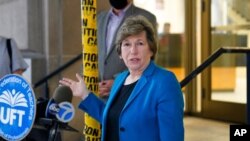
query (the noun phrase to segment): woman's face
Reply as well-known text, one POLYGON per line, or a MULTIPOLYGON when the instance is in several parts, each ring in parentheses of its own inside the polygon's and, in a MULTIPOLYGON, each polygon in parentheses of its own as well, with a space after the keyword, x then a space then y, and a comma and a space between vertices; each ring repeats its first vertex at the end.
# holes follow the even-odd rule
POLYGON ((148 42, 146 36, 146 32, 144 31, 136 35, 132 35, 126 38, 122 41, 121 48, 121 57, 124 61, 130 72, 143 71, 148 65, 150 61, 150 59, 153 54, 149 47, 148 42))

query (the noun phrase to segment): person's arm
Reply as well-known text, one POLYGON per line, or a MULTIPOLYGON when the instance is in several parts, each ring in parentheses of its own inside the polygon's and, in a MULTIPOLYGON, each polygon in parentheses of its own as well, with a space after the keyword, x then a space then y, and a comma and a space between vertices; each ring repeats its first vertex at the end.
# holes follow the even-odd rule
POLYGON ((22 75, 25 70, 26 69, 18 69, 12 72, 13 74, 17 74, 22 75))
POLYGON ((16 74, 22 75, 24 71, 28 68, 28 64, 25 61, 21 53, 21 52, 17 46, 17 44, 14 39, 11 39, 10 42, 12 57, 12 68, 11 73, 16 74))
POLYGON ((160 137, 161 141, 169 140, 174 141, 184 141, 184 127, 183 123, 184 105, 183 96, 178 82, 174 76, 173 74, 172 74, 167 77, 167 81, 165 81, 163 89, 160 91, 162 92, 159 96, 159 102, 157 106, 158 124, 160 137))
POLYGON ((78 106, 81 110, 85 111, 89 115, 95 119, 100 123, 102 123, 103 112, 105 107, 105 103, 101 100, 93 93, 89 93, 88 97, 84 100, 82 100, 78 106))

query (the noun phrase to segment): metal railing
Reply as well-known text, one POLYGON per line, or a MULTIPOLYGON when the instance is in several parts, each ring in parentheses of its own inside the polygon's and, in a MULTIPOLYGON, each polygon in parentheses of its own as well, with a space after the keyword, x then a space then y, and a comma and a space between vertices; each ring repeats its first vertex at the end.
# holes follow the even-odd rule
POLYGON ((33 86, 35 88, 36 88, 44 83, 47 83, 48 80, 54 76, 61 72, 65 69, 67 68, 82 58, 82 53, 76 56, 76 57, 72 59, 68 62, 58 68, 52 72, 47 75, 43 78, 36 82, 33 86))
POLYGON ((44 94, 45 92, 44 98, 49 99, 49 91, 48 80, 52 78, 54 76, 61 72, 65 69, 67 68, 79 60, 82 59, 82 53, 78 55, 77 56, 66 63, 55 70, 44 77, 36 82, 37 83, 34 83, 33 87, 34 89, 45 83, 45 90, 44 94))
POLYGON ((221 48, 220 48, 214 53, 206 60, 199 66, 194 70, 180 82, 181 87, 183 87, 185 86, 194 78, 206 68, 214 61, 220 56, 224 53, 243 53, 247 54, 247 58, 246 56, 247 62, 247 66, 246 64, 247 72, 247 101, 246 105, 247 109, 247 124, 250 124, 250 82, 249 84, 250 76, 250 48, 238 47, 223 47, 221 48))
POLYGON ((224 53, 250 53, 250 48, 238 47, 223 47, 221 48, 220 48, 214 53, 206 60, 199 66, 194 70, 180 82, 181 87, 184 87, 186 85, 201 72, 207 67, 215 60, 224 53))

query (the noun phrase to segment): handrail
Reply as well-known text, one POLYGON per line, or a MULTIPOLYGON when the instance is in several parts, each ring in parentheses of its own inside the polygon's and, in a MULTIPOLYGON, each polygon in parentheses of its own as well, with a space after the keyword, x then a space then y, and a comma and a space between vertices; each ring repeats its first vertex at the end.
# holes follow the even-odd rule
POLYGON ((194 70, 180 82, 181 87, 184 87, 185 86, 194 78, 201 72, 209 65, 221 55, 221 54, 226 53, 250 53, 250 48, 238 47, 223 47, 221 48, 220 48, 214 53, 206 60, 199 66, 194 70))
POLYGON ((247 100, 246 105, 247 111, 246 109, 247 115, 247 124, 250 124, 250 87, 249 89, 250 85, 249 81, 250 79, 250 48, 238 47, 224 47, 220 48, 214 53, 206 60, 199 66, 194 70, 184 79, 180 82, 181 87, 183 88, 185 86, 194 78, 201 72, 209 65, 221 55, 221 54, 226 53, 246 53, 247 55, 247 65, 246 63, 247 71, 247 100))
POLYGON ((48 81, 48 79, 49 79, 62 71, 68 67, 73 64, 77 61, 82 58, 82 53, 78 55, 77 56, 66 63, 55 70, 41 79, 35 83, 33 87, 36 88, 42 84, 48 81))

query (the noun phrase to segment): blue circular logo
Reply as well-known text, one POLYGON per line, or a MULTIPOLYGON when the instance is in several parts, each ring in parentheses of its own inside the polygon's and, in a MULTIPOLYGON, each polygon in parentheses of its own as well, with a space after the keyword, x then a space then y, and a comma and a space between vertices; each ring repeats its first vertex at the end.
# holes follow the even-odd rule
POLYGON ((66 123, 72 120, 74 116, 75 112, 73 105, 71 103, 64 101, 66 102, 63 102, 59 103, 60 110, 59 111, 56 115, 57 119, 62 122, 66 123))
POLYGON ((7 75, 0 79, 0 128, 0 136, 8 141, 21 140, 26 137, 32 128, 35 119, 36 109, 36 103, 34 93, 32 87, 30 87, 29 83, 21 76, 20 75, 10 74, 11 75, 7 75))

